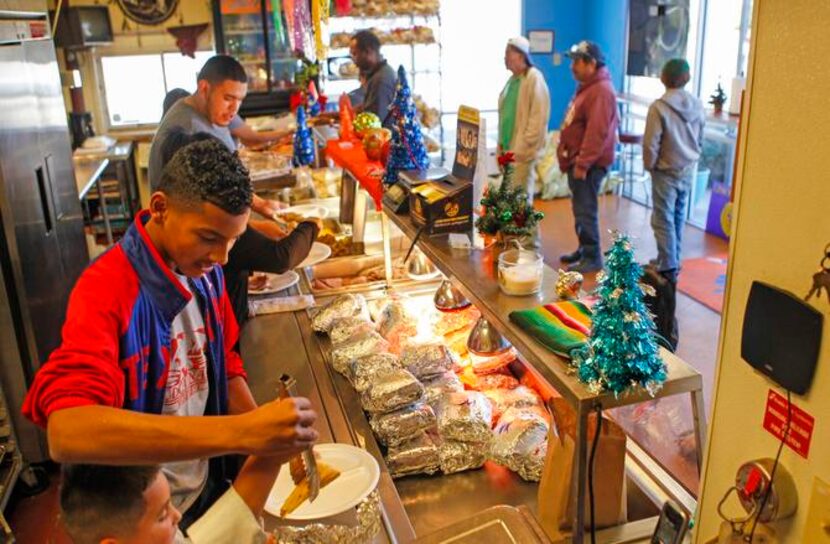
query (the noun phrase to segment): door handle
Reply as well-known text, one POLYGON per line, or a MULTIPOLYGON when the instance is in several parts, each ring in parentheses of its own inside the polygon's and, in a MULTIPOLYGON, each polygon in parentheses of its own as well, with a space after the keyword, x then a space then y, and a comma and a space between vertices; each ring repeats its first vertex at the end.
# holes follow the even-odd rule
POLYGON ((50 212, 47 192, 46 181, 44 174, 44 166, 38 166, 35 170, 40 202, 47 235, 51 233, 53 229, 53 224, 52 217, 50 212))

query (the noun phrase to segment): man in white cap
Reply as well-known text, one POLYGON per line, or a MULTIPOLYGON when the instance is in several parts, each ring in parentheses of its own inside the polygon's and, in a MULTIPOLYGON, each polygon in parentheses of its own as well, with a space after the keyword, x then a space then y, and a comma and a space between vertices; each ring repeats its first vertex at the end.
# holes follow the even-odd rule
MULTIPOLYGON (((515 186, 521 186, 526 189, 531 203, 534 195, 535 176, 534 165, 538 155, 544 146, 550 114, 550 101, 548 88, 541 71, 534 67, 530 58, 530 47, 527 39, 520 36, 509 39, 505 51, 505 65, 512 75, 499 96, 499 125, 498 148, 499 154, 509 152, 513 153, 514 159, 512 182, 515 186)), ((534 237, 533 243, 538 246, 538 231, 534 237)))

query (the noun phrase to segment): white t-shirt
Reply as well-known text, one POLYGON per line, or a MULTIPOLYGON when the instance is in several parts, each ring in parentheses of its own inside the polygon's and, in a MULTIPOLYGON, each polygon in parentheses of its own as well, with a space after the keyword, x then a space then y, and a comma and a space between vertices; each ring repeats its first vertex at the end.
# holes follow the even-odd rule
MULTIPOLYGON (((195 295, 173 321, 170 333, 170 360, 162 415, 204 416, 209 391, 208 364, 205 349, 207 338, 204 322, 195 295)), ((163 464, 162 469, 171 486, 172 502, 180 511, 185 512, 198 497, 205 485, 208 473, 208 459, 198 459, 194 460, 163 464)), ((190 292, 186 276, 175 274, 183 286, 190 292)))
POLYGON ((179 532, 176 537, 175 544, 262 544, 266 542, 268 536, 263 532, 262 521, 257 519, 232 486, 205 514, 193 523, 188 530, 188 538, 179 532))

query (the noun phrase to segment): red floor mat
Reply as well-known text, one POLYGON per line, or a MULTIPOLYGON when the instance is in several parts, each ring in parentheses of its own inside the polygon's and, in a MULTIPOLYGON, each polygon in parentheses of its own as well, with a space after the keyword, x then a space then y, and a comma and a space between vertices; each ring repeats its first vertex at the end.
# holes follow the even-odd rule
POLYGON ((685 294, 718 313, 722 313, 727 267, 727 256, 724 254, 707 257, 683 260, 682 269, 679 276, 678 289, 685 294))

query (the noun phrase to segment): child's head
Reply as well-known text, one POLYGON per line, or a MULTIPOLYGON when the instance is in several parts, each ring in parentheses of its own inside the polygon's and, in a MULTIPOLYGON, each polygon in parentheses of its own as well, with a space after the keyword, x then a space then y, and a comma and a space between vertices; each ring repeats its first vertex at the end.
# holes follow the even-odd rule
POLYGON ((667 89, 672 89, 682 88, 690 81, 690 68, 688 62, 684 59, 677 58, 667 61, 664 65, 661 74, 661 81, 667 89))
POLYGON ((197 277, 209 271, 216 265, 225 264, 232 245, 246 228, 253 195, 249 175, 236 153, 214 138, 199 134, 192 136, 174 134, 169 136, 162 150, 164 167, 158 189, 151 197, 149 208, 158 247, 162 257, 172 262, 181 273, 191 277, 197 277))
POLYGON ((62 472, 62 480, 60 492, 60 506, 64 525, 74 544, 168 544, 174 542, 181 513, 170 503, 170 487, 158 466, 130 466, 64 465, 62 472))

